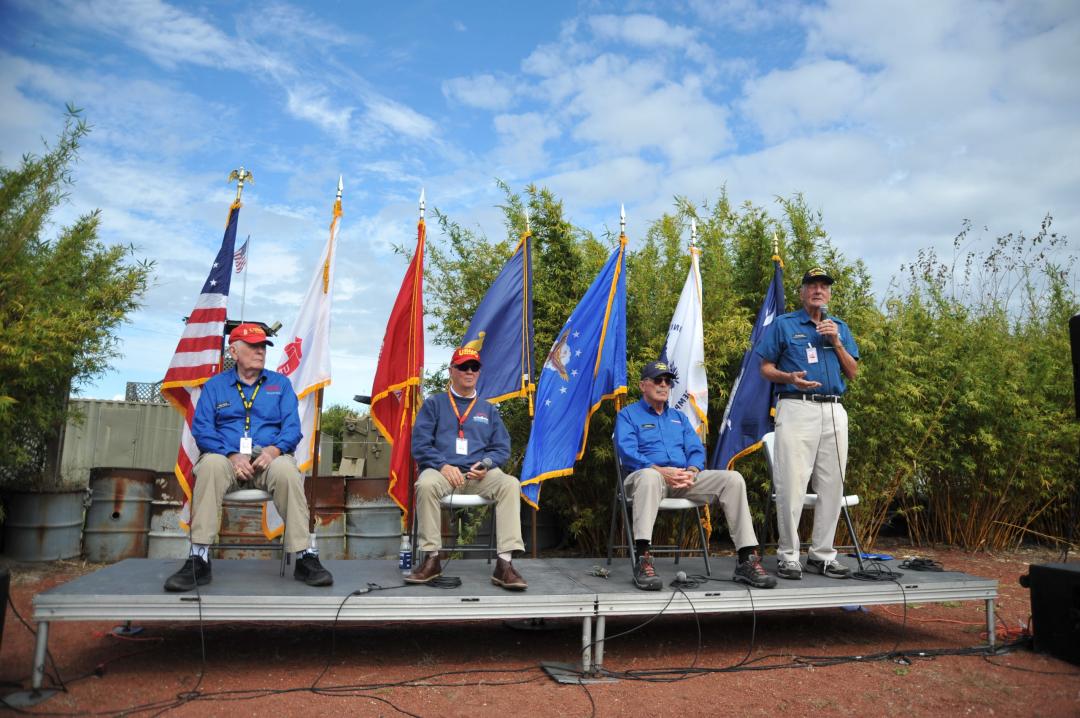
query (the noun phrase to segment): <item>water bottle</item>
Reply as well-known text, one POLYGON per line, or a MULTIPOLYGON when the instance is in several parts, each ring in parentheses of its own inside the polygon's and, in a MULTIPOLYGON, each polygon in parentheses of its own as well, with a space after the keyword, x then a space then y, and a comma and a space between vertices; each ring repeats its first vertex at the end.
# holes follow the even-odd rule
POLYGON ((408 534, 402 535, 399 554, 399 569, 406 574, 411 573, 412 565, 412 552, 410 538, 408 534))

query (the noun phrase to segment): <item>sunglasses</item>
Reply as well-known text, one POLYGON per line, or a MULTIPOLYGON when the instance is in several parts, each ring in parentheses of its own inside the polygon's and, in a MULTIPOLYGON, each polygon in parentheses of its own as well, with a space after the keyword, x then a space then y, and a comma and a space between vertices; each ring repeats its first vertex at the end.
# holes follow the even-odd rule
POLYGON ((666 385, 673 386, 674 381, 671 377, 667 376, 660 376, 649 380, 656 385, 666 385))
POLYGON ((473 362, 469 362, 467 363, 454 366, 458 371, 465 372, 479 372, 481 367, 479 363, 473 362))

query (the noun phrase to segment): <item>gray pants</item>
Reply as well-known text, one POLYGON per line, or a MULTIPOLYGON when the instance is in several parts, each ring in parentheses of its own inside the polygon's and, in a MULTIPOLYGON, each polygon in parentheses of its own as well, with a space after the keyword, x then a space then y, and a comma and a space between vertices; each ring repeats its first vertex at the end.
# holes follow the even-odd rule
MULTIPOLYGON (((495 520, 498 552, 503 553, 524 550, 521 527, 520 510, 520 484, 517 478, 507 474, 496 467, 488 470, 483 480, 468 480, 455 491, 456 495, 478 495, 495 500, 495 520)), ((440 525, 441 512, 440 499, 451 493, 452 488, 448 480, 437 470, 429 468, 421 472, 415 484, 415 506, 418 534, 418 551, 429 552, 441 550, 442 544, 440 525)))
POLYGON ((774 469, 778 531, 778 560, 798 561, 800 549, 798 530, 808 484, 812 478, 814 492, 819 496, 815 508, 809 558, 828 562, 836 559, 837 553, 833 545, 843 495, 842 467, 846 467, 848 448, 848 419, 846 411, 841 404, 819 403, 794 399, 783 399, 777 404, 774 469))
POLYGON ((624 485, 626 493, 633 503, 633 534, 635 540, 651 540, 654 526, 661 500, 666 497, 691 499, 708 503, 719 502, 724 512, 730 535, 737 549, 758 544, 754 530, 746 496, 745 482, 741 474, 734 471, 706 470, 699 473, 692 487, 680 489, 670 489, 658 471, 652 468, 645 468, 634 472, 625 479, 624 485))
MULTIPOLYGON (((287 453, 276 458, 265 471, 256 473, 249 486, 269 491, 279 514, 285 518, 286 532, 284 543, 287 551, 296 552, 308 548, 310 541, 308 528, 309 510, 304 492, 304 483, 293 456, 287 453)), ((226 493, 239 487, 233 465, 225 455, 204 452, 193 469, 196 478, 191 505, 191 540, 193 544, 213 544, 219 531, 223 498, 226 493)))

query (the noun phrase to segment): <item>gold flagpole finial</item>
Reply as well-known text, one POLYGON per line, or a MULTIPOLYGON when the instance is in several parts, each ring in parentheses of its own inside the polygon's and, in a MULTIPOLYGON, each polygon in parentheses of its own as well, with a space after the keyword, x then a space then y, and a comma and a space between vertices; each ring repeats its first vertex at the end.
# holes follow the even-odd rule
POLYGON ((228 177, 227 182, 237 181, 237 193, 234 201, 238 203, 240 201, 244 186, 246 182, 254 183, 253 174, 242 166, 231 172, 228 177))
POLYGON ((772 238, 773 239, 772 244, 772 250, 774 255, 779 256, 779 246, 778 237, 776 231, 774 230, 772 238))

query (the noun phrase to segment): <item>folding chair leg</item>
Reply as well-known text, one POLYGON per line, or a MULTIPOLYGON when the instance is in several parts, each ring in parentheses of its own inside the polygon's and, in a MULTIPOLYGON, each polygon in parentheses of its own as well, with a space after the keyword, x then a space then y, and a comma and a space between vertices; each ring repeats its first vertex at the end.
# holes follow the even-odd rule
POLYGON ((703 556, 706 569, 706 576, 711 577, 711 570, 709 556, 709 538, 702 523, 701 518, 700 509, 695 508, 695 516, 699 530, 699 532, 703 549, 703 556))
POLYGON ((619 497, 617 493, 613 496, 611 508, 611 518, 608 537, 607 554, 607 565, 611 566, 613 554, 617 514, 619 507, 619 497))
POLYGON ((493 557, 496 553, 496 524, 495 515, 497 507, 494 503, 488 507, 489 539, 488 564, 491 565, 493 557))
POLYGON ((681 550, 681 545, 685 537, 685 523, 686 511, 680 511, 679 526, 675 549, 675 557, 674 564, 678 565, 680 560, 681 550))
POLYGON ((637 559, 636 552, 636 547, 634 543, 631 519, 624 493, 620 502, 623 521, 623 531, 632 568, 636 566, 637 559))

